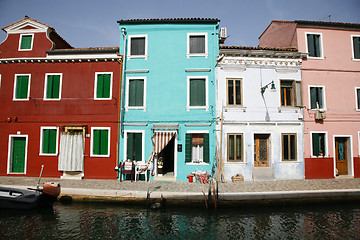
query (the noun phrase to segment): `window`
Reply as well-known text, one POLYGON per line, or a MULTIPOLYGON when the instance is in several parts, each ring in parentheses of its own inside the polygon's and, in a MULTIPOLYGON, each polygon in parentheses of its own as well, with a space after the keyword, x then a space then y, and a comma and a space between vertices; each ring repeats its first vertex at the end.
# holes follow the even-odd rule
POLYGON ((208 88, 207 83, 208 85, 207 77, 188 77, 188 97, 187 106, 188 110, 191 108, 206 108, 208 111, 208 105, 207 101, 208 97, 207 94, 208 88))
POLYGON ((112 96, 112 73, 95 73, 95 84, 94 95, 94 99, 99 100, 111 100, 112 96))
POLYGON ((228 106, 241 106, 242 104, 242 80, 240 79, 228 79, 227 82, 227 97, 228 95, 227 102, 228 106))
POLYGON ((187 55, 188 59, 190 56, 208 56, 208 50, 207 37, 207 33, 188 33, 187 35, 188 39, 187 48, 187 55))
POLYGON ((243 135, 241 134, 228 134, 227 151, 228 158, 226 159, 230 162, 243 162, 243 135))
POLYGON ((185 162, 188 163, 209 163, 209 134, 207 133, 186 133, 186 137, 185 162))
POLYGON ((302 106, 301 86, 301 82, 300 81, 286 80, 280 80, 281 96, 281 106, 284 107, 289 107, 298 106, 296 107, 302 106))
POLYGON ((44 98, 46 100, 60 100, 61 96, 62 75, 63 74, 46 74, 45 79, 44 98))
POLYGON ((322 156, 320 157, 326 156, 326 144, 325 146, 326 140, 326 134, 324 133, 313 133, 311 134, 312 138, 312 156, 322 156))
POLYGON ((360 60, 360 36, 352 36, 352 40, 353 46, 352 44, 353 50, 353 59, 360 60))
POLYGON ((141 161, 143 161, 143 132, 127 132, 126 135, 126 160, 141 161))
POLYGON ((318 58, 324 57, 322 55, 322 45, 321 34, 306 33, 307 39, 307 48, 309 56, 309 57, 318 58))
POLYGON ((313 109, 325 109, 325 98, 324 87, 310 86, 310 108, 313 109))
POLYGON ((14 91, 14 95, 13 100, 29 100, 30 87, 30 83, 31 75, 29 74, 24 75, 16 74, 15 76, 14 91))
POLYGON ((56 127, 41 127, 41 140, 40 151, 40 155, 43 155, 56 156, 58 152, 58 128, 56 127))
POLYGON ((92 128, 91 143, 91 156, 98 157, 109 157, 110 155, 110 128, 105 127, 101 128, 97 128, 92 128))
POLYGON ((356 88, 356 110, 359 111, 360 111, 360 87, 358 88, 356 88))
POLYGON ((285 161, 296 161, 297 159, 296 138, 296 134, 282 134, 282 160, 285 161))
POLYGON ((127 95, 127 105, 126 103, 127 108, 138 109, 145 109, 146 101, 146 78, 128 78, 127 95))
POLYGON ((32 50, 33 44, 33 36, 35 35, 31 34, 21 34, 20 37, 19 47, 19 51, 27 51, 32 50))
POLYGON ((136 57, 140 58, 144 58, 147 59, 147 35, 130 35, 129 38, 128 54, 128 58, 136 57))

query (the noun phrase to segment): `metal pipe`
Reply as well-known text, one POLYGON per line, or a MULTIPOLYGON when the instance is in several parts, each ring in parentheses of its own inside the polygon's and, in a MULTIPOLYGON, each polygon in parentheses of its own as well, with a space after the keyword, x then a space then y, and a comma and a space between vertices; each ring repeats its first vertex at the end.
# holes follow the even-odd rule
POLYGON ((121 29, 124 42, 124 49, 122 65, 122 72, 121 89, 121 100, 120 117, 120 134, 123 135, 124 133, 123 127, 124 109, 124 83, 125 79, 124 79, 126 63, 126 37, 125 28, 123 28, 121 29))

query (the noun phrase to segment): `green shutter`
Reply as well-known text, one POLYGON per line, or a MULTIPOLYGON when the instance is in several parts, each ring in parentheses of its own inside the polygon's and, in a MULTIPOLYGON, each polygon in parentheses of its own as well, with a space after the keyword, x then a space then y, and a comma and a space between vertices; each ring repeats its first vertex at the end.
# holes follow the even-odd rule
POLYGON ((353 37, 353 42, 354 54, 354 58, 356 59, 360 59, 360 37, 353 37))
POLYGON ((311 109, 315 109, 317 108, 317 104, 315 103, 317 103, 316 98, 316 87, 310 87, 310 93, 311 105, 311 109))
POLYGON ((43 138, 42 149, 42 153, 49 153, 49 140, 50 142, 49 135, 49 130, 51 129, 44 129, 43 132, 43 138))
POLYGON ((309 34, 307 35, 308 47, 308 52, 310 57, 315 57, 314 39, 314 35, 313 34, 309 34))
POLYGON ((108 155, 108 130, 100 130, 100 153, 98 154, 103 155, 108 155))
POLYGON ((25 172, 24 171, 25 165, 25 158, 26 138, 24 137, 15 137, 13 138, 12 149, 12 162, 11 167, 12 165, 12 172, 21 173, 25 172))
POLYGON ((104 80, 103 82, 104 76, 103 74, 99 74, 98 76, 97 83, 97 95, 96 93, 97 98, 103 98, 104 84, 104 80))
POLYGON ((141 79, 133 79, 135 80, 130 80, 129 85, 129 106, 143 106, 144 88, 144 81, 141 79))
POLYGON ((110 98, 110 94, 111 76, 110 74, 104 74, 103 81, 103 96, 101 97, 106 98, 110 98))
POLYGON ((49 129, 49 149, 48 153, 55 154, 56 152, 56 142, 57 130, 55 129, 49 129))
POLYGON ((315 57, 321 57, 320 46, 320 35, 315 34, 314 36, 315 50, 315 57))
POLYGON ((101 134, 100 130, 94 130, 93 133, 93 154, 95 155, 99 155, 100 153, 100 140, 101 134))
POLYGON ((131 159, 129 160, 133 160, 134 146, 134 133, 128 133, 127 136, 127 156, 126 160, 131 159))
POLYGON ((140 133, 135 133, 134 140, 135 143, 133 147, 135 151, 135 159, 132 159, 136 161, 141 161, 142 159, 142 134, 140 133))
POLYGON ((190 106, 205 106, 206 104, 206 93, 205 80, 203 79, 194 79, 190 80, 190 106))
POLYGON ((48 98, 52 98, 53 94, 52 91, 53 93, 53 75, 49 75, 47 79, 47 90, 46 97, 48 98))
POLYGON ((187 133, 186 135, 185 148, 185 161, 186 163, 190 163, 192 161, 191 157, 192 159, 192 135, 191 133, 187 133))
POLYGON ((204 133, 203 136, 204 141, 203 142, 203 162, 209 163, 210 159, 209 154, 209 147, 210 149, 209 142, 209 135, 208 133, 204 133))
POLYGON ((15 98, 18 99, 27 99, 28 95, 28 89, 29 77, 27 76, 18 76, 16 80, 16 89, 15 98))
POLYGON ((313 156, 319 156, 320 148, 319 133, 313 133, 312 136, 313 152, 313 156))
POLYGON ((59 98, 60 86, 60 75, 53 75, 52 93, 52 98, 57 99, 59 98))
POLYGON ((26 36, 22 36, 21 42, 21 46, 20 49, 31 49, 32 36, 30 35, 24 35, 26 36))

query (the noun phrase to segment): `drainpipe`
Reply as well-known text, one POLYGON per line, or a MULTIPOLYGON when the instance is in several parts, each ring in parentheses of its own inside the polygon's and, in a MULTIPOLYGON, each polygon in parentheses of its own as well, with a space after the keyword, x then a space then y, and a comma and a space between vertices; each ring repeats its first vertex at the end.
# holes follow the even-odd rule
POLYGON ((122 73, 121 90, 121 100, 120 117, 120 134, 123 135, 124 133, 123 127, 124 115, 124 85, 125 79, 124 79, 126 63, 126 39, 125 28, 122 28, 121 31, 122 31, 122 35, 124 40, 124 51, 123 56, 122 73))

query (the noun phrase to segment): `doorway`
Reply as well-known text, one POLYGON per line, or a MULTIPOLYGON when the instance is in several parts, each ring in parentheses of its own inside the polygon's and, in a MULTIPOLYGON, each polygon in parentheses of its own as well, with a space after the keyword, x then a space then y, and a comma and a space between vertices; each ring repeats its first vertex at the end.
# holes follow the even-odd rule
POLYGON ((269 134, 255 134, 254 137, 254 167, 269 167, 269 134))
POLYGON ((163 159, 162 160, 163 165, 162 172, 163 175, 174 176, 174 155, 175 141, 175 137, 173 137, 166 146, 160 153, 159 155, 159 159, 163 159))
POLYGON ((9 154, 8 169, 8 173, 25 173, 26 163, 26 158, 27 140, 27 136, 10 136, 9 141, 9 154))
POLYGON ((349 175, 350 157, 351 157, 350 150, 351 150, 350 143, 350 138, 348 137, 335 137, 335 159, 336 163, 337 175, 349 175))

